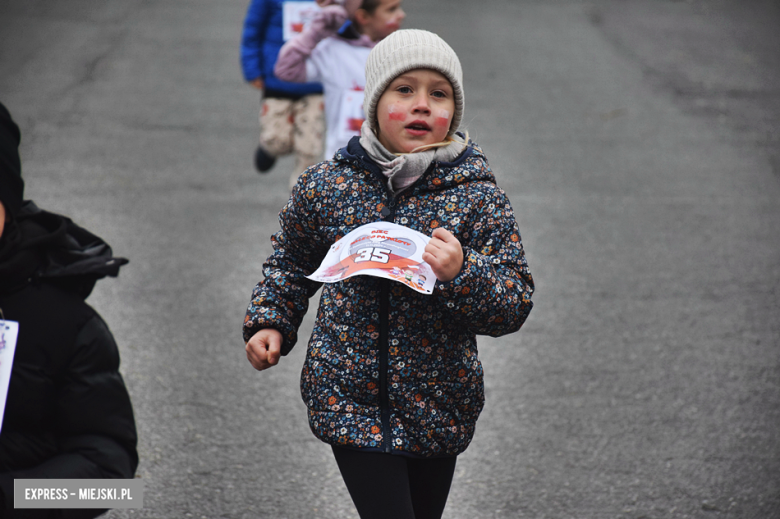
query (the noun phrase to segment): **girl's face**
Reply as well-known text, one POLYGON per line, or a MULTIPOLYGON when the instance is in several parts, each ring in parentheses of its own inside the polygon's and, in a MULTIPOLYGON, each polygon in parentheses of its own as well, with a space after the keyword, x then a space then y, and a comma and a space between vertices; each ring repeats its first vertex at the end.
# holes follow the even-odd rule
POLYGON ((405 13, 401 6, 403 0, 382 0, 373 13, 369 13, 363 9, 358 9, 354 16, 361 27, 363 33, 367 35, 374 42, 380 41, 396 30, 399 29, 405 17, 405 13))
POLYGON ((421 146, 441 142, 447 137, 454 113, 455 105, 453 89, 448 79, 440 73, 429 69, 414 69, 395 78, 386 89, 380 98, 377 105, 378 137, 387 150, 393 153, 408 153, 421 146))

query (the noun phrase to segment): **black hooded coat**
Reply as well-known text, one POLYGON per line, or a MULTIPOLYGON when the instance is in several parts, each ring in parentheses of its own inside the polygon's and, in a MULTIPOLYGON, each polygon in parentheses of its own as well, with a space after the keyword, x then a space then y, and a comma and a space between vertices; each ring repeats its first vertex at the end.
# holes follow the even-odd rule
POLYGON ((119 370, 119 353, 113 337, 104 321, 85 301, 97 280, 106 276, 116 276, 119 269, 128 260, 113 257, 111 249, 104 241, 75 224, 68 218, 41 210, 28 200, 6 225, 0 241, 0 306, 4 319, 19 322, 19 330, 3 423, 0 432, 0 502, 0 517, 59 518, 91 518, 105 510, 13 510, 13 479, 70 479, 133 478, 138 463, 136 430, 131 402, 119 370))

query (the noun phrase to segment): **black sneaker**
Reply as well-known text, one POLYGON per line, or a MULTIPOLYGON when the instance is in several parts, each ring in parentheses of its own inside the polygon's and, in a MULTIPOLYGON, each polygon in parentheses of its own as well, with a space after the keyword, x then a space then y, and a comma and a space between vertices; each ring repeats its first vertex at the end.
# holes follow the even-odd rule
POLYGON ((269 155, 262 147, 258 147, 255 152, 254 161, 255 167, 259 173, 264 173, 271 169, 275 163, 276 157, 269 155))

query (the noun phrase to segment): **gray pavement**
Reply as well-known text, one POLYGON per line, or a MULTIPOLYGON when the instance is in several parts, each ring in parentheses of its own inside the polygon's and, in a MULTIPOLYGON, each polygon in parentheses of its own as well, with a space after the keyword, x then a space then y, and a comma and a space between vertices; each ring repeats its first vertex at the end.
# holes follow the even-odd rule
MULTIPOLYGON (((479 342, 487 379, 487 403, 472 447, 460 458, 445 518, 761 518, 780 518, 780 48, 780 5, 769 0, 591 0, 406 1, 407 25, 437 31, 459 52, 465 72, 466 128, 484 148, 515 209, 537 286, 536 308, 519 334, 479 342)), ((146 481, 145 509, 108 512, 109 518, 356 518, 328 448, 310 435, 298 389, 303 343, 270 372, 255 373, 245 360, 239 327, 286 194, 291 160, 283 158, 269 175, 257 175, 250 164, 257 133, 257 95, 241 81, 237 51, 246 0, 35 0, 5 0, 0 3, 0 96, 22 128, 22 156, 28 196, 46 208, 67 214, 109 241, 117 254, 131 259, 118 279, 100 282, 89 300, 105 317, 120 344, 123 372, 133 398, 140 435, 140 477, 146 481)), ((313 321, 309 314, 300 335, 307 337, 313 321)))

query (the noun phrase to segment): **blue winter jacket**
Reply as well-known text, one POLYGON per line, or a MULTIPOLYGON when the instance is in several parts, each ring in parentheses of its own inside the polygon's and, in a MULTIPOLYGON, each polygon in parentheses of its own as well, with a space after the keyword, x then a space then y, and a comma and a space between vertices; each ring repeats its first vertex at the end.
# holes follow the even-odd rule
POLYGON ((264 95, 268 97, 297 97, 317 93, 322 93, 322 86, 318 83, 293 83, 280 80, 274 76, 273 70, 278 56, 279 51, 284 43, 283 36, 283 5, 285 1, 294 2, 305 0, 252 0, 248 9, 244 24, 241 46, 241 63, 245 81, 251 81, 257 78, 262 78, 265 83, 264 95))
POLYGON ((321 285, 304 277, 317 268, 333 243, 359 226, 384 219, 430 235, 437 226, 450 230, 463 245, 464 263, 461 272, 451 282, 437 282, 433 295, 425 295, 393 280, 360 275, 323 286, 316 323, 310 339, 301 378, 301 388, 313 433, 325 443, 422 457, 460 454, 470 444, 484 401, 483 370, 478 356, 476 334, 499 336, 520 329, 532 307, 533 284, 512 207, 504 192, 499 188, 482 152, 474 143, 452 163, 435 163, 410 187, 395 196, 388 190, 386 179, 355 138, 331 160, 311 167, 302 174, 279 218, 282 229, 271 238, 275 251, 264 264, 265 279, 255 287, 243 327, 245 341, 262 328, 276 328, 284 337, 282 352, 286 355, 297 341, 297 331, 310 300, 321 285))

